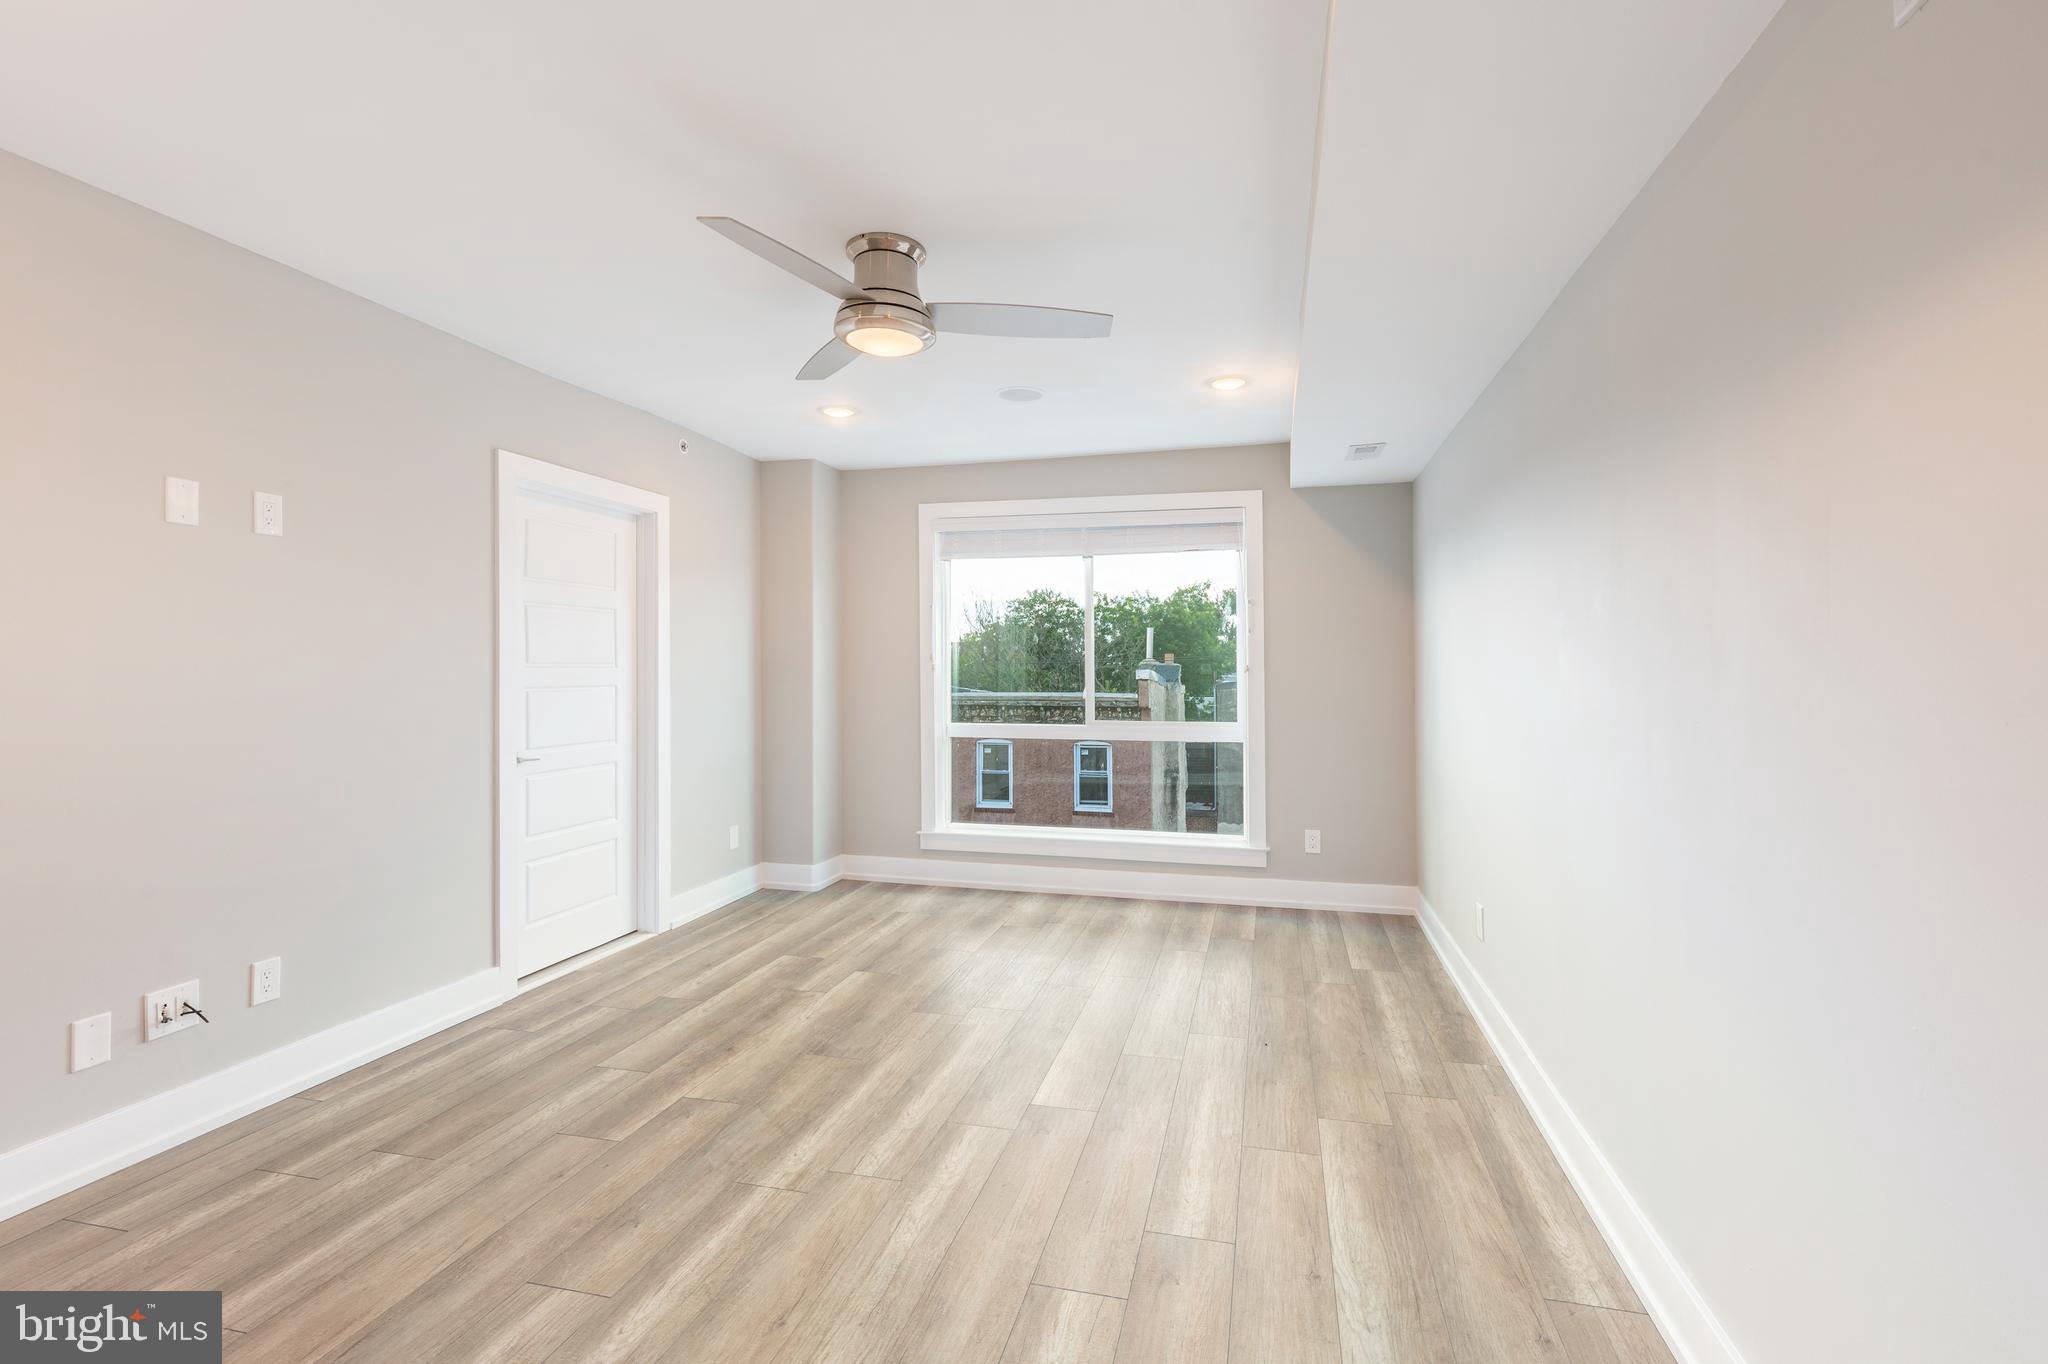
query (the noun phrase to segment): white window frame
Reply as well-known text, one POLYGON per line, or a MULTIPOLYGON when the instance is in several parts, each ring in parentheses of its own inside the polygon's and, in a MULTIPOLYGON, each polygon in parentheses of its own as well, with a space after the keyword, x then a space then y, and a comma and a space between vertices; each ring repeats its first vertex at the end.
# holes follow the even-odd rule
POLYGON ((1073 781, 1074 793, 1073 808, 1075 813, 1114 814, 1114 746, 1110 741, 1098 739, 1085 739, 1074 742, 1073 751, 1073 781), (1105 799, 1101 804, 1085 803, 1081 796, 1081 782, 1083 775, 1081 757, 1083 749, 1100 748, 1105 756, 1105 765, 1101 773, 1105 780, 1105 799))
POLYGON ((1014 743, 1006 739, 981 738, 976 741, 975 809, 1007 811, 1015 808, 1015 784, 1016 779, 1014 743), (1009 799, 999 803, 986 800, 984 796, 984 780, 989 770, 984 762, 987 752, 995 746, 1001 746, 1006 752, 1006 767, 1001 774, 1005 776, 1009 799))
POLYGON ((919 841, 923 850, 1133 860, 1201 865, 1266 866, 1269 853, 1266 829, 1263 618, 1262 495, 1256 490, 1229 492, 924 504, 919 507, 920 603, 924 639, 920 686, 921 815, 919 841), (954 725, 950 715, 951 678, 940 676, 947 660, 943 633, 947 609, 939 548, 941 531, 1025 524, 1042 517, 1071 522, 1095 517, 1108 524, 1135 515, 1175 519, 1206 512, 1241 517, 1245 533, 1238 590, 1238 718, 1233 721, 1095 721, 1092 601, 1084 625, 1086 715, 1084 724, 954 725), (951 807, 952 742, 955 738, 1240 743, 1244 752, 1244 832, 1228 835, 1089 828, 1035 828, 1010 824, 995 826, 956 822, 951 807))

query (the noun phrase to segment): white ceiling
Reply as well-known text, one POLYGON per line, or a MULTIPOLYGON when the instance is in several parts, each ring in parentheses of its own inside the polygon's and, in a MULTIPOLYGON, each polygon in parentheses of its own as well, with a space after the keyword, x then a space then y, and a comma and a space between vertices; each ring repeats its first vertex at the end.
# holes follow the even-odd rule
POLYGON ((665 416, 760 458, 815 458, 848 468, 1274 441, 1294 433, 1297 483, 1412 478, 1776 10, 1778 0, 1337 0, 1319 150, 1316 99, 1324 64, 1325 0, 1057 0, 1021 6, 906 0, 891 5, 625 0, 370 0, 350 5, 0 0, 0 145, 562 378, 665 416), (733 215, 840 270, 853 232, 889 228, 924 240, 926 297, 1034 303, 1114 311, 1108 341, 1034 341, 956 336, 905 362, 861 361, 821 384, 790 377, 828 335, 834 302, 692 222, 700 213, 733 215), (1379 463, 1342 464, 1344 444, 1389 440, 1379 463), (1251 375, 1251 388, 1222 397, 1200 383, 1222 371, 1251 375), (1045 389, 1035 405, 997 400, 1009 384, 1045 389), (816 414, 829 401, 863 409, 845 425, 816 414))
POLYGON ((0 146, 580 385, 652 411, 762 458, 808 457, 853 467, 1285 440, 1291 404, 1324 0, 1100 0, 711 3, 706 0, 368 0, 345 4, 0 1, 0 146), (835 302, 693 222, 697 214, 729 214, 848 274, 845 240, 862 229, 901 230, 926 243, 926 297, 1078 307, 1117 315, 1108 340, 1036 341, 950 336, 914 360, 857 362, 828 381, 800 384, 791 376, 830 334, 835 302), (1201 388, 1207 375, 1251 374, 1254 386, 1229 399, 1201 388), (994 397, 1003 385, 1043 387, 1048 397, 1028 407, 994 397), (861 407, 860 420, 833 426, 815 411, 829 401, 861 407))
POLYGON ((1419 473, 1777 12, 1782 0, 1337 0, 1331 30, 1292 440, 1292 480, 1296 485, 1406 481, 1419 473), (1349 445, 1386 441, 1387 451, 1369 464, 1344 461, 1349 445))

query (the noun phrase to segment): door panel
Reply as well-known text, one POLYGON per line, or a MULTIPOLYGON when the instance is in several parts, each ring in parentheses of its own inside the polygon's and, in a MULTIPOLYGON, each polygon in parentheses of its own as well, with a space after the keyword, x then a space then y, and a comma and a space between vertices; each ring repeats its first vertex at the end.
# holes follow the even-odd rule
POLYGON ((526 690, 526 747, 529 751, 561 746, 600 743, 616 739, 619 700, 615 686, 554 687, 540 686, 526 690))
POLYGON ((637 523, 634 518, 526 492, 516 502, 516 580, 505 587, 519 598, 508 618, 515 630, 510 696, 522 746, 510 756, 513 778, 503 818, 516 872, 510 879, 516 970, 522 976, 635 930, 637 791, 634 763, 636 740, 637 523))

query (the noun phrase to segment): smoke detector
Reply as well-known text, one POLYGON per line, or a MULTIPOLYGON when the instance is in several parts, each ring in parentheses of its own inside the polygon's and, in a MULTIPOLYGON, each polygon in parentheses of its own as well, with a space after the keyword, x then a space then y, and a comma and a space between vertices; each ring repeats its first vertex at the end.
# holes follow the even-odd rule
POLYGON ((1353 444, 1349 447, 1345 456, 1346 461, 1360 461, 1376 459, 1382 455, 1385 449, 1385 442, 1353 444))

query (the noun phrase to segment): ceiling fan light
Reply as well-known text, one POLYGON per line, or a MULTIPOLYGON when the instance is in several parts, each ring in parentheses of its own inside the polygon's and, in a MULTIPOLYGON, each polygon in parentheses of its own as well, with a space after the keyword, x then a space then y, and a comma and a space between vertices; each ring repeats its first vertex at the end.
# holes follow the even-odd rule
POLYGON ((926 342, 923 337, 909 330, 884 322, 877 322, 859 326, 848 331, 843 338, 847 344, 867 355, 883 358, 899 358, 915 354, 925 348, 926 342))

